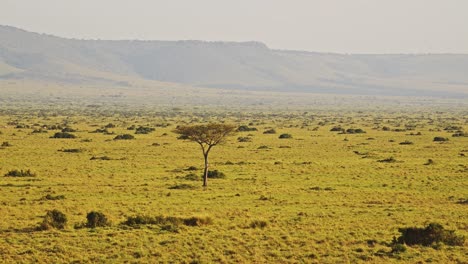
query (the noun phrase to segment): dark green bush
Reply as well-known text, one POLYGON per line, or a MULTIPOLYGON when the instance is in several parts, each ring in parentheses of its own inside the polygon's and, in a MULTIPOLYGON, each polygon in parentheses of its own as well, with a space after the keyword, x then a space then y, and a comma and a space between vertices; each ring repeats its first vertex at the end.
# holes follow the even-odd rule
POLYGON ((251 142, 252 140, 252 138, 250 137, 239 137, 237 138, 238 142, 251 142))
POLYGON ((12 146, 10 143, 5 141, 5 143, 4 141, 1 145, 1 147, 8 147, 12 146))
POLYGON ((61 132, 75 132, 78 131, 74 129, 69 127, 66 127, 62 129, 61 132))
POLYGON ((180 225, 193 226, 200 226, 212 224, 213 222, 212 218, 208 217, 200 217, 196 216, 187 218, 167 216, 154 216, 156 217, 138 215, 136 216, 131 216, 126 218, 128 219, 121 224, 130 226, 147 225, 159 225, 163 226, 170 225, 176 227, 180 225))
POLYGON ((64 149, 60 151, 63 151, 61 152, 72 153, 80 153, 84 151, 81 149, 64 149))
POLYGON ((329 130, 332 132, 340 132, 344 131, 344 129, 338 126, 336 126, 332 128, 329 130))
POLYGON ((433 141, 436 142, 444 142, 450 140, 447 138, 443 138, 445 137, 436 136, 438 137, 434 137, 433 141))
POLYGON ((260 228, 262 229, 266 227, 267 226, 267 222, 263 220, 253 220, 249 225, 250 228, 260 228))
POLYGON ((107 218, 103 213, 96 211, 92 211, 87 214, 87 222, 86 227, 91 228, 102 227, 109 226, 110 224, 109 220, 107 218))
POLYGON ((200 180, 200 176, 194 173, 190 173, 188 174, 183 177, 185 180, 189 180, 193 181, 200 180))
POLYGON ((443 243, 447 245, 454 246, 464 246, 465 237, 456 235, 454 230, 446 230, 441 224, 435 223, 430 223, 429 225, 423 228, 412 227, 408 228, 400 228, 399 231, 402 235, 395 241, 400 244, 430 246, 435 243, 443 243))
POLYGON ((389 157, 391 158, 381 159, 383 160, 378 160, 378 162, 387 163, 393 163, 398 161, 393 157, 389 157))
POLYGON ((118 135, 113 139, 116 140, 132 140, 136 138, 132 135, 128 134, 124 134, 122 135, 118 135))
POLYGON ((276 134, 276 130, 274 129, 269 129, 267 130, 266 130, 262 133, 265 134, 276 134))
POLYGON ((53 138, 67 138, 67 139, 71 138, 75 138, 77 137, 73 134, 66 132, 59 132, 55 133, 52 137, 53 138))
POLYGON ((41 230, 58 229, 64 229, 66 225, 67 221, 67 219, 66 215, 58 210, 54 209, 55 210, 47 211, 47 212, 42 223, 41 222, 37 230, 41 230))
POLYGON ((258 129, 253 127, 252 128, 247 126, 248 125, 242 125, 238 127, 237 131, 240 132, 256 131, 258 131, 258 129))
POLYGON ((180 190, 195 189, 196 187, 190 184, 187 184, 183 183, 181 184, 177 184, 170 187, 168 188, 171 189, 180 190))
POLYGON ((219 179, 226 178, 226 175, 224 173, 217 170, 212 170, 214 171, 208 171, 208 178, 213 179, 219 179))
POLYGON ((58 195, 54 196, 50 194, 48 194, 41 199, 46 200, 61 200, 65 199, 65 196, 63 195, 58 195))
POLYGON ((34 177, 37 175, 34 173, 32 173, 30 169, 26 170, 19 170, 15 169, 8 172, 3 176, 8 177, 34 177))
POLYGON ((348 134, 352 134, 367 133, 362 129, 358 128, 356 129, 350 128, 346 130, 346 133, 348 134))
POLYGON ((292 135, 290 134, 284 133, 286 134, 281 134, 279 137, 279 139, 287 139, 292 138, 292 135))
POLYGON ((405 141, 398 143, 401 145, 410 145, 415 144, 413 142, 406 140, 405 141))
POLYGON ((156 128, 145 127, 141 126, 136 129, 135 134, 148 134, 156 130, 154 129, 156 128))

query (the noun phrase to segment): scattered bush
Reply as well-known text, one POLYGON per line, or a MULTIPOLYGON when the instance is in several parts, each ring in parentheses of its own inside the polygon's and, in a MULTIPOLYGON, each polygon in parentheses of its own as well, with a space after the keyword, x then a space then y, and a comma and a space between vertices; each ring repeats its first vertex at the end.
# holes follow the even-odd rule
POLYGON ((97 129, 89 133, 97 133, 110 134, 114 134, 112 133, 111 133, 107 130, 109 129, 103 128, 105 129, 97 129))
POLYGON ((260 228, 262 229, 266 227, 267 226, 267 222, 263 220, 253 220, 249 225, 250 228, 260 228))
POLYGON ((398 143, 401 145, 410 145, 415 144, 413 142, 406 140, 405 141, 398 143))
POLYGON ((261 145, 263 146, 260 146, 256 149, 269 149, 269 147, 265 145, 261 145))
POLYGON ((456 133, 452 134, 452 137, 467 137, 468 135, 468 134, 462 131, 457 131, 456 133))
POLYGON ((84 151, 81 149, 62 149, 64 150, 60 150, 60 151, 68 153, 80 153, 84 151))
POLYGON ((213 179, 219 179, 226 178, 226 175, 224 173, 217 170, 212 170, 214 171, 208 171, 208 178, 213 179))
POLYGON ((336 126, 332 128, 329 130, 332 132, 340 132, 344 131, 344 129, 338 126, 336 126))
POLYGON ((292 135, 290 134, 284 133, 286 134, 281 134, 279 137, 279 139, 287 139, 292 138, 292 135))
POLYGON ((63 195, 58 195, 54 196, 50 194, 48 194, 41 199, 46 200, 61 200, 65 199, 65 196, 63 195))
POLYGON ((136 216, 127 217, 127 220, 121 224, 130 226, 147 225, 158 225, 165 226, 169 225, 174 226, 184 225, 189 226, 200 226, 209 225, 213 223, 212 217, 202 217, 196 216, 185 218, 180 217, 164 216, 154 216, 156 217, 138 215, 136 216))
POLYGON ((237 138, 238 142, 252 142, 252 138, 250 137, 239 137, 237 138))
POLYGON ((346 134, 352 134, 367 133, 364 130, 359 128, 355 129, 350 128, 346 130, 346 134))
POLYGON ((109 220, 107 218, 103 213, 96 211, 92 211, 87 214, 87 222, 86 227, 91 228, 102 227, 109 226, 110 224, 109 220))
POLYGON ((4 141, 1 145, 1 147, 8 147, 12 146, 10 143, 5 141, 5 143, 4 141))
POLYGON ((393 157, 389 157, 391 158, 381 159, 383 160, 378 160, 378 162, 387 163, 393 163, 398 161, 393 157))
POLYGON ((35 129, 31 132, 34 134, 45 133, 47 133, 47 130, 43 130, 42 128, 40 129, 35 129))
POLYGON ((169 187, 169 189, 182 190, 193 189, 197 188, 196 187, 190 184, 187 184, 183 183, 181 184, 177 184, 173 186, 169 187))
POLYGON ((433 141, 436 142, 444 142, 450 140, 447 138, 443 138, 445 137, 436 136, 438 137, 434 137, 433 141))
POLYGON ((432 159, 428 159, 426 163, 423 165, 430 165, 434 164, 434 161, 432 159))
POLYGON ((75 132, 78 131, 74 129, 69 127, 66 127, 62 129, 61 132, 75 132))
POLYGON ((194 171, 198 170, 198 168, 194 166, 190 166, 185 170, 190 171, 194 171))
POLYGON ((258 131, 258 129, 253 127, 252 128, 245 125, 242 125, 238 127, 237 131, 240 132, 256 131, 258 131))
POLYGON ((67 221, 67 219, 66 215, 58 210, 55 209, 51 211, 47 211, 47 212, 42 223, 41 222, 37 230, 47 230, 55 228, 56 229, 64 229, 66 225, 67 221))
POLYGON ((116 126, 114 124, 110 123, 105 126, 103 127, 108 128, 115 128, 116 126))
POLYGON ((107 156, 97 157, 98 156, 94 156, 89 159, 91 160, 111 160, 113 159, 107 156))
POLYGON ((465 237, 456 235, 454 230, 446 230, 441 224, 435 223, 430 223, 429 225, 423 228, 412 227, 408 228, 400 228, 399 231, 402 235, 395 241, 399 244, 416 245, 430 246, 436 243, 443 243, 447 245, 454 246, 464 246, 465 237))
POLYGON ((265 134, 276 134, 276 130, 274 129, 269 129, 267 130, 266 130, 262 133, 265 134))
POLYGON ((136 138, 132 135, 128 134, 121 134, 123 135, 118 135, 113 139, 116 140, 132 140, 136 138))
POLYGON ((11 170, 4 175, 6 177, 34 177, 37 175, 34 173, 32 173, 30 169, 23 171, 24 170, 20 170, 14 169, 16 170, 11 170))
POLYGON ((148 134, 156 130, 154 129, 156 128, 145 127, 141 126, 136 129, 135 134, 148 134))
POLYGON ((54 134, 51 138, 64 138, 68 139, 72 138, 76 138, 77 137, 73 134, 66 132, 58 132, 54 134))
POLYGON ((213 221, 211 217, 197 217, 193 216, 195 217, 184 218, 183 221, 184 225, 189 226, 200 226, 209 225, 213 223, 213 221))
POLYGON ((189 180, 193 181, 200 180, 200 176, 194 173, 190 173, 188 174, 183 177, 185 180, 189 180))

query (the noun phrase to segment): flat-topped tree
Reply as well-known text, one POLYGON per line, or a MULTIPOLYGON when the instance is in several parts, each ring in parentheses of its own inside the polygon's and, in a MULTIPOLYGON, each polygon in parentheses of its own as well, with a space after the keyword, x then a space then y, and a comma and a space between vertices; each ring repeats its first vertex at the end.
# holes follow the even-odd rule
POLYGON ((226 124, 219 124, 211 123, 204 125, 178 126, 174 131, 175 133, 180 134, 182 138, 187 139, 193 141, 197 143, 201 146, 203 153, 204 159, 204 163, 203 186, 206 187, 207 185, 208 171, 209 164, 208 163, 208 155, 212 147, 217 145, 223 142, 227 136, 233 135, 235 130, 237 126, 226 124))

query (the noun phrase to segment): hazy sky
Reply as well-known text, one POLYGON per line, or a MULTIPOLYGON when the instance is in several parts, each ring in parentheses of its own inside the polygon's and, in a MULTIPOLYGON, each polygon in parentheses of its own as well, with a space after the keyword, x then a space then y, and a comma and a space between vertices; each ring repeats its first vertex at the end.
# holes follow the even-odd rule
POLYGON ((19 27, 31 31, 75 38, 179 40, 184 39, 235 41, 262 41, 272 48, 347 53, 468 53, 468 0, 229 0, 68 0, 0 0, 0 24, 19 27))

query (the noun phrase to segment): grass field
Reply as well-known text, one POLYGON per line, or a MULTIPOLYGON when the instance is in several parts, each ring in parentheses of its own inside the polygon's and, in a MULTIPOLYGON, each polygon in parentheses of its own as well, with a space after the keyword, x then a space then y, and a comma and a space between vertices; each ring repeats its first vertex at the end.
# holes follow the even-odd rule
POLYGON ((6 263, 159 263, 396 263, 468 263, 467 241, 463 246, 436 245, 428 246, 408 246, 405 252, 392 252, 391 240, 400 235, 398 229, 404 227, 422 227, 434 221, 462 236, 468 236, 468 136, 451 136, 468 128, 467 111, 396 110, 340 111, 252 111, 223 110, 197 111, 172 110, 145 112, 106 112, 101 109, 62 113, 58 107, 47 110, 4 110, 0 116, 0 143, 5 142, 0 149, 0 261, 6 263), (226 174, 225 179, 209 179, 207 190, 200 187, 203 164, 202 152, 196 143, 178 139, 173 131, 177 125, 219 122, 255 127, 258 131, 239 132, 224 144, 212 149, 209 166, 226 174), (209 219, 213 222, 194 226, 181 224, 167 225, 154 224, 131 226, 121 224, 129 217, 138 215, 209 219), (69 218, 65 230, 35 230, 48 210, 58 209, 69 218), (110 226, 94 228, 75 228, 86 221, 86 214, 92 211, 101 211, 113 222, 110 226), (75 139, 50 138, 64 127, 74 128, 75 139), (35 177, 1 177, 14 169, 31 171, 35 177), (156 128, 150 134, 135 134, 135 130, 128 130, 132 125, 156 128), (362 129, 366 133, 342 133, 330 130, 335 127, 346 129, 362 129), (130 134, 136 137, 132 140, 114 140, 116 135, 130 134), (434 142, 434 137, 448 138, 448 142, 434 142), (109 133, 90 133, 106 127, 109 133), (293 138, 279 139, 282 133, 290 134, 293 138), (273 127, 275 134, 262 133, 273 127), (196 171, 186 170, 191 166, 197 167, 196 171), (246 142, 239 142, 238 137, 244 137, 246 142))

